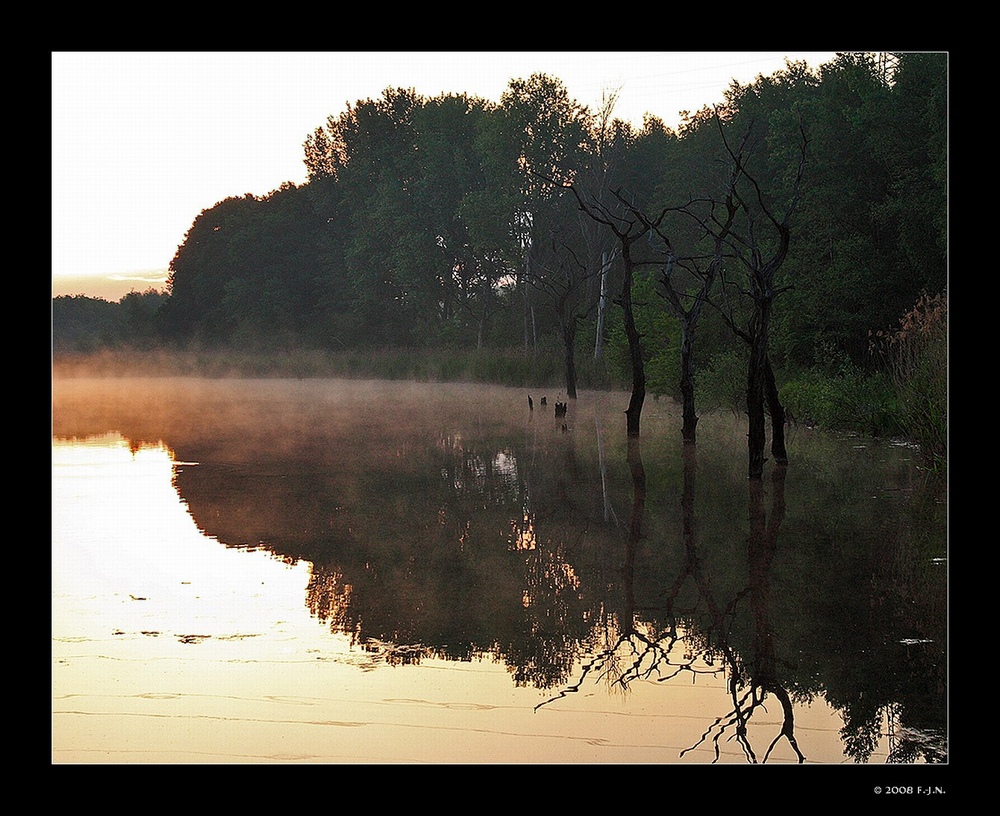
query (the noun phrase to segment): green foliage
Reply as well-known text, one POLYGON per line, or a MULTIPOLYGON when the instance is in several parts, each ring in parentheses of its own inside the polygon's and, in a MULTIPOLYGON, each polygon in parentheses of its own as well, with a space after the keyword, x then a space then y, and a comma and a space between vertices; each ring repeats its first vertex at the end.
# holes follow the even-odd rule
POLYGON ((747 379, 748 353, 744 347, 715 354, 705 366, 699 367, 695 374, 695 382, 696 398, 700 409, 707 412, 715 410, 727 410, 739 415, 745 413, 747 398, 747 379))
POLYGON ((62 296, 54 298, 52 302, 52 340, 53 350, 61 352, 69 351, 88 352, 107 344, 117 334, 118 310, 116 305, 104 299, 80 296, 62 296))
MULTIPOLYGON (((285 184, 268 195, 228 197, 197 215, 170 265, 169 296, 134 295, 117 305, 85 298, 53 300, 54 352, 165 345, 254 357, 245 370, 294 369, 283 356, 296 350, 306 371, 557 386, 565 383, 559 334, 576 335, 579 387, 619 386, 631 378, 620 308, 608 302, 603 356, 595 361, 594 269, 616 239, 606 226, 581 217, 573 196, 535 174, 573 180, 574 187, 608 206, 618 193, 649 214, 666 207, 660 229, 692 255, 710 253, 701 225, 678 210, 701 201, 705 218, 724 191, 729 172, 723 137, 735 145, 747 134, 747 168, 771 202, 789 201, 801 131, 809 137, 806 171, 792 222, 791 248, 773 283, 780 291, 771 321, 770 360, 786 374, 780 390, 795 418, 827 427, 906 435, 939 460, 947 451, 947 327, 928 300, 909 316, 928 331, 901 326, 895 334, 874 335, 916 304, 921 292, 944 292, 947 272, 948 55, 901 53, 890 77, 874 54, 847 53, 815 73, 798 63, 744 86, 733 82, 722 107, 691 113, 677 134, 650 117, 640 129, 575 103, 559 80, 542 75, 512 80, 498 105, 452 93, 427 99, 411 89, 388 88, 379 98, 358 101, 314 131, 304 142, 308 184, 285 184), (878 371, 870 371, 869 337, 876 337, 878 371), (580 278, 571 288, 565 263, 571 257, 580 278)), ((745 411, 746 353, 716 309, 705 308, 694 342, 698 409, 745 411)), ((649 392, 679 397, 680 329, 643 271, 634 282, 635 316, 642 336, 649 392)), ((740 270, 730 266, 725 272, 736 293, 740 270)), ((611 269, 612 280, 621 278, 621 258, 611 269)))
POLYGON ((815 369, 785 384, 778 390, 782 403, 795 422, 834 430, 855 431, 876 436, 898 436, 901 431, 897 416, 893 391, 884 377, 878 374, 866 374, 857 369, 838 374, 828 374, 819 369, 815 369))
POLYGON ((903 316, 894 332, 878 332, 873 339, 873 351, 881 360, 885 378, 891 383, 896 401, 899 424, 908 438, 918 443, 935 467, 944 467, 948 449, 948 306, 946 294, 931 296, 924 294, 917 301, 914 307, 903 316))
POLYGON ((680 399, 680 354, 681 330, 679 321, 662 311, 642 315, 650 323, 644 333, 648 347, 646 363, 647 387, 650 393, 656 396, 667 396, 680 399))
POLYGON ((853 362, 845 351, 832 342, 826 341, 817 344, 814 354, 816 365, 779 387, 779 396, 794 422, 836 430, 856 431, 876 436, 899 435, 900 429, 896 415, 892 389, 884 376, 877 372, 870 373, 863 370, 853 362))
POLYGON ((946 234, 947 194, 947 54, 901 54, 891 82, 873 54, 843 54, 822 69, 818 80, 770 85, 775 92, 771 108, 797 111, 810 140, 807 170, 793 225, 793 242, 777 283, 789 287, 774 318, 775 357, 799 368, 816 363, 811 353, 825 341, 836 343, 857 365, 866 362, 868 334, 891 324, 924 291, 941 291, 947 276, 946 234))
POLYGON ((873 435, 903 438, 918 445, 933 469, 946 468, 948 445, 948 363, 947 296, 940 294, 935 296, 922 295, 914 307, 901 318, 895 330, 873 333, 871 348, 877 367, 872 371, 865 371, 851 362, 844 352, 831 344, 820 344, 817 353, 819 364, 787 382, 780 389, 781 399, 795 421, 832 429, 855 431, 873 435))
MULTIPOLYGON (((297 243, 312 269, 319 312, 292 325, 311 342, 380 345, 390 343, 487 342, 497 325, 522 326, 523 286, 513 298, 497 298, 498 290, 525 269, 525 255, 536 252, 554 190, 532 172, 569 178, 595 196, 617 189, 645 208, 655 199, 667 206, 719 196, 727 179, 725 152, 713 110, 691 114, 678 136, 651 119, 639 131, 582 109, 555 78, 538 75, 512 81, 498 106, 452 94, 426 99, 411 91, 389 88, 377 99, 357 102, 306 140, 310 197, 322 227, 317 236, 302 232, 297 243)), ((944 280, 947 62, 941 54, 901 54, 894 84, 888 83, 873 55, 845 54, 815 74, 799 63, 743 86, 734 82, 719 113, 731 144, 750 131, 749 168, 772 201, 788 200, 796 167, 799 130, 804 128, 810 140, 808 167, 794 222, 792 248, 775 284, 787 289, 773 319, 772 360, 797 367, 812 366, 817 345, 832 342, 861 364, 869 331, 888 324, 927 282, 944 280)), ((175 291, 198 269, 198 298, 178 297, 177 313, 194 315, 205 338, 245 330, 218 305, 228 279, 250 277, 252 265, 229 269, 209 254, 194 267, 178 262, 175 291)), ((647 328, 651 382, 657 392, 673 393, 672 354, 662 354, 656 330, 647 328)), ((677 242, 695 248, 699 237, 694 220, 668 217, 664 224, 677 242)), ((600 231, 586 237, 588 251, 577 254, 587 264, 600 255, 600 231)), ((696 355, 708 339, 713 353, 722 350, 717 338, 700 335, 696 355)), ((285 288, 289 277, 275 269, 265 272, 285 288)), ((238 200, 227 204, 228 215, 241 217, 238 200)), ((229 309, 243 308, 246 297, 229 300, 229 309)))
POLYGON ((134 291, 126 295, 117 303, 98 298, 82 296, 60 296, 52 300, 52 350, 57 353, 77 352, 92 353, 103 349, 134 348, 150 348, 159 344, 158 319, 161 308, 167 299, 166 295, 153 289, 141 293, 134 291))
MULTIPOLYGON (((656 292, 652 276, 638 273, 633 280, 633 307, 636 326, 641 336, 647 389, 654 396, 680 397, 680 347, 681 335, 680 322, 669 313, 663 300, 656 292)), ((631 381, 631 367, 628 342, 626 337, 620 308, 613 306, 609 310, 607 325, 608 340, 605 351, 611 371, 623 381, 631 381)))
POLYGON ((169 297, 164 293, 151 288, 143 292, 132 291, 121 299, 118 304, 118 317, 121 329, 121 337, 123 343, 143 348, 154 348, 159 342, 158 321, 160 312, 169 297))

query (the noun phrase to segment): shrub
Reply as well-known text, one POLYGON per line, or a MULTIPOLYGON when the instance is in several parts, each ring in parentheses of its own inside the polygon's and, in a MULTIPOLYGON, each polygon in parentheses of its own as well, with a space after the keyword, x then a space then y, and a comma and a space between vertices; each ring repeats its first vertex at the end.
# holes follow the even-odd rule
POLYGON ((885 377, 879 374, 868 375, 853 365, 832 375, 823 369, 813 369, 780 387, 780 399, 795 421, 833 430, 857 431, 875 436, 892 436, 901 433, 896 413, 893 392, 885 377))
POLYGON ((943 293, 932 296, 924 293, 912 309, 903 316, 895 330, 875 333, 871 339, 871 351, 879 362, 894 390, 900 425, 909 439, 918 444, 935 465, 943 465, 947 457, 948 437, 947 409, 948 397, 948 350, 947 295, 943 293))
POLYGON ((746 411, 748 358, 747 350, 730 350, 714 355, 706 366, 696 371, 695 376, 696 399, 699 410, 709 411, 716 410, 729 410, 738 415, 746 411))

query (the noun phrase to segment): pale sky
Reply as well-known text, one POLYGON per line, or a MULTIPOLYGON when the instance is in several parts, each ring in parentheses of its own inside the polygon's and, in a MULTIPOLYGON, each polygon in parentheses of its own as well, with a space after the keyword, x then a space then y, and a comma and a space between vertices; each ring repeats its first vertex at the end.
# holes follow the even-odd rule
POLYGON ((834 59, 834 52, 609 52, 52 52, 52 294, 84 294, 116 300, 129 291, 162 285, 170 261, 199 212, 230 196, 267 194, 288 180, 300 184, 306 180, 302 146, 307 136, 359 100, 378 97, 386 87, 412 88, 425 97, 462 92, 497 102, 511 80, 541 72, 562 80, 573 100, 597 109, 605 91, 619 91, 615 115, 639 125, 646 111, 659 116, 669 127, 677 127, 681 112, 720 102, 732 78, 744 83, 783 69, 787 58, 817 67, 834 59))

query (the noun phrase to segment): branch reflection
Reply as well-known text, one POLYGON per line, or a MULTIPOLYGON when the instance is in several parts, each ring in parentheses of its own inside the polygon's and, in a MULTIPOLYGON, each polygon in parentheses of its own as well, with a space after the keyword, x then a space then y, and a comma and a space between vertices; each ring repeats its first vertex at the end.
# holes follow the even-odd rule
POLYGON ((760 761, 766 762, 779 740, 787 739, 800 763, 805 761, 794 734, 794 711, 788 690, 780 682, 776 668, 775 640, 769 614, 770 569, 785 511, 784 486, 786 467, 782 465, 774 471, 771 515, 768 520, 762 480, 749 480, 748 586, 726 605, 719 603, 699 553, 695 507, 697 463, 696 444, 686 442, 682 447, 683 471, 681 510, 684 563, 666 597, 667 627, 652 636, 635 609, 636 546, 644 536, 647 485, 639 438, 628 439, 627 455, 633 495, 622 569, 622 608, 618 619, 622 628, 617 638, 584 665, 576 681, 536 708, 542 707, 580 690, 593 675, 626 691, 633 682, 651 679, 670 680, 685 672, 726 675, 732 710, 717 718, 703 734, 699 742, 681 752, 682 756, 710 739, 718 762, 722 740, 731 729, 749 762, 759 761, 748 735, 748 724, 772 694, 781 704, 782 724, 760 761), (722 666, 697 669, 696 655, 688 645, 681 660, 675 654, 683 638, 676 606, 686 582, 693 581, 707 613, 699 623, 703 641, 722 657, 722 666), (747 658, 732 645, 729 635, 742 598, 748 598, 752 637, 747 658))
POLYGON ((726 705, 685 752, 711 747, 718 761, 723 744, 732 739, 749 762, 773 761, 782 745, 801 763, 810 752, 795 729, 797 704, 821 696, 840 714, 845 754, 865 763, 892 724, 891 761, 946 760, 947 583, 940 564, 946 533, 940 505, 881 460, 836 441, 796 454, 795 480, 777 466, 769 480, 747 482, 736 456, 714 439, 708 420, 697 447, 652 435, 627 439, 613 412, 584 414, 586 401, 573 402, 564 418, 537 402, 529 415, 522 394, 499 396, 488 388, 421 391, 381 384, 376 399, 363 386, 299 384, 296 400, 272 386, 259 398, 243 383, 165 383, 125 391, 110 384, 105 404, 64 390, 54 404, 54 433, 77 435, 116 427, 129 439, 164 439, 186 465, 178 468, 174 487, 200 529, 226 546, 264 549, 283 561, 311 564, 305 604, 313 615, 389 666, 428 660, 494 660, 505 666, 515 684, 552 691, 547 707, 597 681, 625 693, 639 681, 725 681, 726 705), (769 703, 782 719, 772 732, 763 712, 769 703), (201 421, 192 423, 190 404, 205 403, 201 421))

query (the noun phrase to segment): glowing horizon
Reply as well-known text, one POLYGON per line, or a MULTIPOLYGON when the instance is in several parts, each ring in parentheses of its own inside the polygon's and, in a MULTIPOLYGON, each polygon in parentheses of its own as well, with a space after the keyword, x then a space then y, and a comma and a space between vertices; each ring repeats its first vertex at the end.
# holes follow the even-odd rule
POLYGON ((165 291, 169 273, 168 269, 151 269, 125 273, 85 274, 75 272, 53 273, 52 280, 52 297, 83 295, 116 301, 133 291, 144 292, 151 288, 160 291, 165 291))
POLYGON ((784 69, 786 61, 804 61, 815 69, 835 58, 836 52, 755 51, 749 52, 533 52, 52 52, 52 284, 76 277, 104 290, 103 278, 166 268, 199 213, 232 196, 269 194, 285 183, 306 183, 303 144, 308 135, 357 101, 378 97, 388 87, 408 87, 429 98, 448 93, 461 93, 497 102, 512 79, 542 72, 562 81, 573 99, 596 110, 607 93, 616 93, 615 116, 639 126, 647 112, 675 129, 682 113, 720 102, 732 81, 746 83, 784 69))

